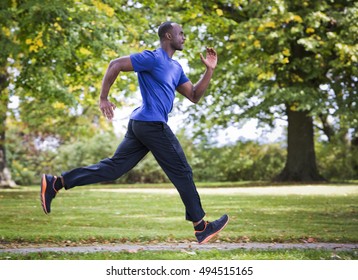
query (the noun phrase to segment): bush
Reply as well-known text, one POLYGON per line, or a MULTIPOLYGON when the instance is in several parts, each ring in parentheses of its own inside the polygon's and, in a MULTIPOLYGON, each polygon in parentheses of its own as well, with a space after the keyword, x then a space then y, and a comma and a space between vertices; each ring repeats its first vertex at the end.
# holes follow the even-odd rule
POLYGON ((114 133, 107 132, 105 133, 100 133, 90 138, 86 139, 81 139, 73 143, 68 144, 60 146, 53 161, 52 169, 52 173, 60 174, 64 171, 67 171, 75 168, 80 167, 91 165, 97 163, 104 158, 111 157, 119 144, 120 140, 114 133))
POLYGON ((117 180, 118 183, 124 183, 128 184, 137 183, 163 183, 170 182, 166 175, 157 162, 152 154, 148 152, 148 154, 143 160, 138 163, 138 165, 131 170, 126 174, 117 180))
MULTIPOLYGON (((203 144, 195 146, 185 133, 179 133, 179 138, 189 162, 193 170, 195 181, 207 182, 220 181, 263 181, 270 180, 284 168, 286 157, 286 150, 279 144, 260 144, 253 141, 239 142, 221 147, 203 144)), ((20 185, 38 184, 42 173, 60 174, 65 171, 75 168, 94 164, 107 157, 111 157, 122 139, 113 133, 100 133, 88 139, 80 139, 73 143, 64 144, 55 149, 44 148, 38 145, 36 138, 22 134, 17 130, 9 130, 7 140, 7 157, 12 176, 16 183, 20 185)), ((316 147, 317 162, 321 173, 327 180, 353 180, 358 179, 358 148, 322 142, 317 142, 316 147)), ((149 153, 135 168, 117 180, 118 183, 159 183, 170 182, 158 164, 153 156, 149 153)))
POLYGON ((238 142, 234 145, 230 145, 221 147, 214 147, 207 149, 200 149, 196 150, 196 155, 192 164, 196 180, 201 181, 232 181, 255 180, 269 180, 284 167, 285 157, 285 151, 281 148, 279 144, 267 144, 263 145, 250 141, 248 142, 238 142))
MULTIPOLYGON (((72 143, 63 144, 58 147, 54 146, 45 148, 40 146, 46 142, 39 141, 38 137, 21 133, 18 129, 14 127, 7 134, 7 162, 12 174, 13 180, 19 185, 26 185, 39 184, 42 173, 47 173, 59 175, 63 172, 79 167, 91 165, 97 163, 104 158, 111 157, 115 151, 122 138, 110 132, 100 133, 88 139, 79 139, 72 143)), ((132 170, 116 181, 122 183, 160 183, 169 181, 166 176, 157 163, 153 156, 149 154, 132 170)))
MULTIPOLYGON (((253 142, 239 142, 235 144, 222 147, 205 146, 205 145, 194 146, 191 140, 182 133, 179 137, 189 162, 193 169, 195 181, 229 181, 252 180, 269 180, 283 168, 285 154, 278 144, 263 145, 253 142)), ((41 149, 35 145, 36 140, 28 136, 21 139, 18 134, 14 133, 8 146, 9 154, 9 163, 13 177, 17 184, 23 185, 38 184, 42 173, 60 174, 71 169, 94 164, 105 158, 112 156, 121 140, 113 133, 98 133, 89 139, 80 139, 73 143, 64 144, 55 149, 41 149)), ((158 164, 153 156, 149 153, 135 168, 117 180, 118 183, 159 183, 170 182, 158 164)))
POLYGON ((324 142, 321 142, 316 145, 316 152, 317 160, 320 172, 323 177, 329 180, 354 180, 358 179, 358 147, 350 146, 345 144, 341 144, 324 142))

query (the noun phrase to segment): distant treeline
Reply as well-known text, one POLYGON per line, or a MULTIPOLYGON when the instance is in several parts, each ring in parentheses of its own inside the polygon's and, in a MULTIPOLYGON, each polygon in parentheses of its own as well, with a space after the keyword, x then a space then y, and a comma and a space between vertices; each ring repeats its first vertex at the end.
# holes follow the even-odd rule
MULTIPOLYGON (((284 168, 286 157, 286 149, 283 143, 262 144, 252 141, 241 141, 228 145, 219 147, 206 144, 194 144, 191 138, 181 135, 179 137, 193 171, 196 182, 272 180, 284 168)), ((114 152, 121 139, 112 133, 101 133, 91 138, 77 141, 73 143, 59 145, 56 149, 49 146, 45 147, 27 135, 22 138, 17 135, 9 133, 7 148, 8 154, 7 159, 14 180, 20 185, 30 185, 39 183, 41 173, 50 173, 58 175, 62 172, 78 167, 90 165, 96 163, 103 158, 110 157, 114 152)), ((349 180, 358 179, 358 150, 324 142, 317 142, 316 147, 317 160, 321 174, 328 180, 349 180)), ((148 154, 133 170, 116 181, 116 183, 157 183, 168 182, 167 178, 151 154, 148 154)))

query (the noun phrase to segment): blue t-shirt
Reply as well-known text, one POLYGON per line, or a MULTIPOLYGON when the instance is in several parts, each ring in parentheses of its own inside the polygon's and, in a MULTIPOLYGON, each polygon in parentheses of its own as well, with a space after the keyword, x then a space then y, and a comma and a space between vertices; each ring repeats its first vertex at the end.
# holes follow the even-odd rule
POLYGON ((134 120, 147 121, 155 121, 168 122, 168 115, 172 109, 175 96, 175 91, 178 86, 188 81, 189 81, 180 64, 176 61, 170 58, 162 48, 159 48, 153 51, 143 51, 143 52, 130 55, 130 58, 135 72, 137 72, 140 89, 142 97, 142 105, 133 111, 130 118, 134 120))

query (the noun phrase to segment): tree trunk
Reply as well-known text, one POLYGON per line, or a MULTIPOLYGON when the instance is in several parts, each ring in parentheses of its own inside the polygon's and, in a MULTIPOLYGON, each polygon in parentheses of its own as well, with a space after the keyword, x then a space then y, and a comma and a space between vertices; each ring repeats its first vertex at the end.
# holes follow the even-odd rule
POLYGON ((6 166, 6 158, 3 150, 0 147, 0 188, 11 188, 16 186, 15 182, 12 180, 10 171, 9 170, 6 166))
POLYGON ((287 155, 286 164, 283 170, 275 179, 277 181, 289 181, 302 182, 323 181, 324 179, 319 173, 317 168, 314 145, 314 139, 313 122, 312 117, 309 116, 307 111, 297 111, 291 110, 287 105, 288 126, 287 155))
POLYGON ((5 92, 7 85, 7 74, 0 74, 0 130, 0 188, 7 188, 15 186, 15 182, 12 181, 10 172, 7 167, 6 161, 5 142, 6 120, 7 108, 9 100, 9 95, 5 92))
MULTIPOLYGON (((358 128, 356 128, 352 136, 351 145, 351 153, 356 154, 357 156, 358 152, 358 128)), ((358 179, 358 162, 357 157, 353 157, 353 163, 352 161, 353 169, 354 170, 356 175, 354 179, 358 179)))

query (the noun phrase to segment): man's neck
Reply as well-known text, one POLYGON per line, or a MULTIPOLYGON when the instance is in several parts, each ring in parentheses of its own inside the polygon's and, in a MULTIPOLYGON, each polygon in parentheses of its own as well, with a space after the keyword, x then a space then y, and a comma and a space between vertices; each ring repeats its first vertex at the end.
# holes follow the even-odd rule
POLYGON ((172 58, 176 50, 171 47, 170 45, 165 42, 161 42, 161 44, 160 44, 162 49, 167 53, 168 57, 172 58))

